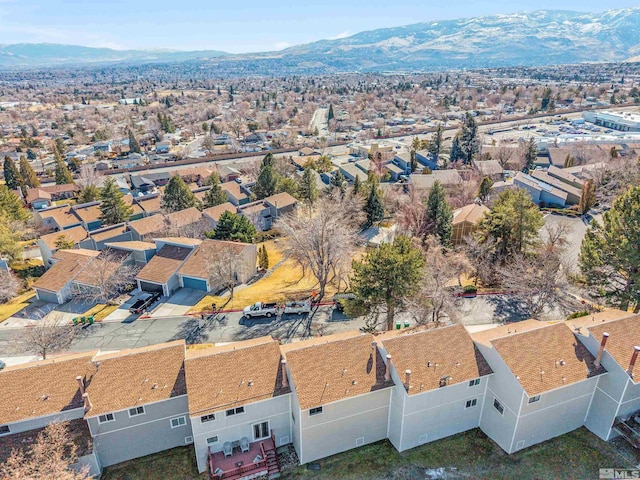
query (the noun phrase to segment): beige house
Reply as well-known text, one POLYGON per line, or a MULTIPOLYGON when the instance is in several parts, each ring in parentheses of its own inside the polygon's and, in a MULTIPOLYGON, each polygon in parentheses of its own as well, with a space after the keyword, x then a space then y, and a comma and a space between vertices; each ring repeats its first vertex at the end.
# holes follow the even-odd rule
POLYGON ((466 237, 472 234, 476 231, 479 222, 490 209, 482 204, 473 203, 456 210, 453 213, 452 226, 452 236, 451 240, 452 244, 457 245, 463 243, 466 237))

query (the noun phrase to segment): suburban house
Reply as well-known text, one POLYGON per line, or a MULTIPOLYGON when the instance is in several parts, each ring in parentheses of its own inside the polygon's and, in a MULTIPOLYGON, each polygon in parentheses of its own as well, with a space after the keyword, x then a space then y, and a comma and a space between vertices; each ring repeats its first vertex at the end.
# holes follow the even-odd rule
POLYGON ((339 166, 339 170, 345 178, 350 183, 354 182, 357 176, 362 183, 368 178, 367 173, 364 172, 353 163, 346 163, 339 166))
POLYGON ((87 238, 87 232, 81 225, 62 231, 58 231, 41 236, 38 240, 38 245, 40 250, 44 265, 47 268, 51 263, 51 257, 58 249, 56 246, 56 242, 61 239, 72 242, 76 248, 79 245, 81 241, 87 238))
POLYGON ((82 397, 85 380, 92 368, 91 359, 95 352, 85 352, 59 358, 6 367, 0 373, 0 388, 3 392, 0 404, 0 461, 5 461, 16 446, 30 443, 42 429, 51 423, 65 422, 70 431, 70 437, 76 446, 79 457, 78 466, 88 465, 91 475, 99 475, 102 471, 94 453, 90 434, 84 421, 85 405, 82 397))
POLYGON ((434 170, 438 169, 438 165, 436 160, 433 154, 428 150, 425 149, 416 151, 416 158, 419 163, 425 167, 431 169, 429 170, 434 170))
POLYGON ((568 193, 522 172, 518 172, 513 181, 513 186, 527 190, 531 196, 533 202, 540 206, 547 206, 566 207, 568 193))
POLYGON ((243 205, 250 202, 250 197, 248 193, 242 188, 240 184, 234 181, 230 181, 220 184, 221 188, 224 190, 228 197, 229 202, 236 206, 243 205))
POLYGON ((88 233, 88 237, 80 242, 81 249, 82 248, 97 250, 101 250, 105 248, 107 243, 113 242, 128 241, 132 240, 132 233, 128 228, 126 223, 119 224, 102 228, 88 233))
POLYGON ((204 219, 208 221, 211 226, 211 228, 215 228, 221 216, 224 212, 237 213, 237 209, 234 205, 227 201, 226 203, 212 207, 207 208, 202 211, 202 215, 204 219))
POLYGON ((531 177, 566 193, 566 203, 569 205, 574 205, 580 203, 581 189, 573 186, 567 183, 555 176, 550 175, 547 171, 537 169, 530 172, 531 177))
POLYGON ((279 216, 292 212, 297 207, 297 199, 288 193, 287 192, 283 192, 267 197, 263 200, 266 206, 269 207, 272 220, 272 222, 275 222, 279 216))
POLYGON ((40 188, 29 188, 27 190, 26 203, 30 205, 34 209, 39 210, 50 207, 52 204, 52 195, 45 191, 40 188))
POLYGON ((58 250, 51 258, 53 264, 46 272, 33 283, 32 287, 36 293, 36 297, 40 300, 62 305, 71 299, 73 295, 72 282, 91 262, 100 252, 94 250, 78 249, 72 250, 58 250))
POLYGON ((147 217, 157 213, 160 213, 162 208, 161 203, 161 196, 159 192, 154 194, 147 195, 135 198, 135 203, 142 209, 143 213, 143 217, 147 217))
POLYGON ((482 410, 480 428, 508 454, 574 430, 584 425, 601 374, 605 373, 605 368, 594 364, 595 358, 565 323, 546 324, 536 320, 527 320, 516 324, 502 326, 476 333, 471 335, 479 350, 494 372, 488 379, 485 406, 482 410))
POLYGON ((491 159, 489 160, 473 160, 472 162, 473 166, 480 175, 484 177, 489 177, 491 180, 496 181, 502 180, 504 175, 504 170, 500 163, 496 160, 491 159))
POLYGON ((145 176, 139 175, 129 175, 130 182, 133 189, 139 192, 145 193, 150 192, 155 190, 156 184, 150 179, 145 176))
POLYGON ((248 218, 258 231, 266 231, 272 228, 272 220, 271 210, 262 199, 258 201, 246 204, 239 207, 238 213, 248 218))
POLYGON ((453 212, 452 227, 452 233, 451 242, 455 245, 463 243, 466 237, 476 231, 479 222, 490 209, 484 205, 476 203, 473 203, 456 210, 453 212))
POLYGON ((51 195, 51 200, 55 201, 72 198, 78 193, 80 192, 81 188, 80 186, 72 183, 70 184, 59 184, 37 187, 41 190, 51 195))
POLYGON ((185 363, 189 407, 198 471, 203 472, 208 469, 213 474, 233 478, 234 473, 241 473, 236 464, 244 459, 243 473, 254 475, 278 472, 274 448, 291 443, 292 436, 290 390, 278 342, 269 337, 263 337, 199 350, 188 351, 185 363), (234 453, 233 442, 240 444, 245 439, 245 446, 234 453))
POLYGON ((637 443, 638 437, 634 426, 630 426, 628 422, 640 409, 640 366, 636 366, 640 342, 639 315, 616 310, 602 312, 566 322, 574 331, 578 338, 596 358, 596 362, 607 370, 607 374, 600 377, 585 424, 588 429, 606 441, 621 435, 637 443))
POLYGON ((394 182, 399 180, 402 175, 405 175, 405 170, 399 167, 395 164, 391 162, 385 165, 385 170, 390 176, 390 180, 394 182))
POLYGON ((464 326, 458 325, 448 327, 405 332, 401 330, 388 332, 376 337, 377 344, 386 359, 386 377, 393 382, 389 415, 389 439, 399 452, 461 432, 479 427, 488 382, 486 377, 493 372, 478 351, 464 326))
POLYGON ((112 292, 100 292, 104 285, 107 285, 114 275, 121 275, 122 271, 121 266, 134 263, 132 254, 130 252, 112 251, 109 248, 97 253, 99 253, 96 257, 92 257, 92 261, 87 264, 72 280, 72 291, 76 294, 90 293, 93 295, 103 293, 109 294, 112 292))
POLYGON ((409 176, 409 183, 417 190, 426 191, 431 189, 436 180, 438 181, 444 186, 456 185, 461 183, 462 179, 458 171, 454 169, 447 170, 434 170, 428 174, 418 174, 414 173, 409 176))
POLYGON ((163 344, 114 353, 99 354, 94 356, 91 371, 87 374, 86 399, 88 407, 85 416, 93 440, 94 450, 102 467, 192 443, 184 365, 185 345, 183 340, 163 344))
POLYGON ((572 173, 569 170, 556 167, 552 165, 548 168, 547 172, 550 176, 555 178, 577 189, 582 190, 585 181, 572 173))
POLYGON ((145 212, 141 206, 136 202, 135 203, 134 198, 131 194, 123 195, 123 202, 133 210, 129 218, 130 221, 136 220, 145 217, 145 212))
POLYGON ((156 252, 156 245, 150 242, 134 241, 123 241, 119 242, 114 242, 106 243, 105 247, 115 251, 128 252, 132 253, 133 261, 138 265, 146 265, 156 252))
POLYGON ((37 211, 34 212, 34 218, 41 223, 45 227, 53 230, 60 231, 83 225, 82 224, 82 220, 74 214, 73 210, 67 205, 49 208, 37 211))
POLYGON ((237 284, 245 283, 257 273, 257 245, 251 244, 205 239, 194 250, 193 254, 188 257, 178 271, 180 287, 190 288, 207 292, 218 292, 224 285, 211 283, 210 274, 206 266, 215 262, 217 256, 229 254, 240 259, 236 266, 229 263, 229 267, 234 268, 234 274, 237 284))
POLYGON ((352 331, 284 345, 280 347, 288 364, 288 380, 292 390, 291 405, 293 445, 302 464, 387 438, 390 399, 393 382, 385 378, 385 363, 374 343, 373 335, 352 331))
POLYGON ((184 262, 192 253, 195 248, 200 244, 201 240, 174 238, 167 238, 156 241, 157 253, 136 276, 137 285, 140 290, 150 292, 161 292, 165 296, 169 296, 180 287, 180 283, 178 272, 184 262))
POLYGON ((82 225, 87 231, 96 230, 102 226, 102 220, 101 216, 102 214, 100 207, 101 201, 95 201, 87 203, 75 205, 71 207, 74 214, 82 221, 82 225))
POLYGON ((201 212, 197 208, 193 207, 181 211, 175 212, 165 215, 154 215, 137 220, 129 222, 128 227, 132 234, 132 239, 138 241, 146 241, 165 232, 186 234, 190 229, 196 228, 196 225, 203 221, 201 212))
POLYGON ((156 144, 156 150, 155 148, 156 153, 161 154, 169 153, 170 148, 172 143, 168 142, 160 142, 156 144))

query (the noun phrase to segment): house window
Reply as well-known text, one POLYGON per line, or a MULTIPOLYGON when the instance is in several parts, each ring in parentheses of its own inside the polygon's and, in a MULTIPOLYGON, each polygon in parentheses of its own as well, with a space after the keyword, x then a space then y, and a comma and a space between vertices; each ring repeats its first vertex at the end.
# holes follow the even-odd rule
POLYGON ((309 415, 311 416, 321 414, 323 413, 323 408, 321 405, 320 407, 316 407, 309 410, 309 415))
POLYGON ((474 399, 466 401, 466 407, 464 408, 468 408, 475 407, 477 404, 477 399, 474 399))
POLYGON ((207 444, 213 444, 218 442, 218 436, 214 436, 206 439, 207 444))
POLYGON ((200 420, 202 422, 200 423, 204 423, 215 420, 215 414, 208 414, 210 415, 201 416, 200 420))
POLYGON ((1 426, 0 427, 0 435, 2 435, 10 433, 10 429, 8 425, 3 425, 1 426))
POLYGON ((108 413, 108 414, 101 415, 98 417, 98 421, 100 424, 105 423, 111 422, 115 421, 114 415, 112 413, 108 413))
POLYGON ((254 440, 259 440, 270 437, 269 436, 269 423, 267 422, 261 422, 263 423, 255 424, 253 426, 253 430, 254 440))
POLYGON ((186 425, 186 417, 184 416, 180 416, 182 417, 177 417, 170 420, 171 426, 171 428, 175 428, 186 425))
POLYGON ((145 413, 144 407, 143 406, 140 406, 136 407, 129 409, 129 417, 133 417, 139 415, 144 415, 145 413))
POLYGON ((480 378, 472 380, 469 383, 469 387, 471 387, 476 386, 480 384, 480 378))
POLYGON ((537 396, 530 397, 528 401, 529 404, 536 402, 538 402, 540 399, 540 395, 535 395, 537 396))
POLYGON ((230 416, 244 413, 245 411, 244 407, 236 407, 238 408, 233 408, 226 411, 226 416, 230 416))
POLYGON ((497 398, 494 398, 494 402, 493 405, 496 410, 502 415, 504 412, 504 407, 497 398))

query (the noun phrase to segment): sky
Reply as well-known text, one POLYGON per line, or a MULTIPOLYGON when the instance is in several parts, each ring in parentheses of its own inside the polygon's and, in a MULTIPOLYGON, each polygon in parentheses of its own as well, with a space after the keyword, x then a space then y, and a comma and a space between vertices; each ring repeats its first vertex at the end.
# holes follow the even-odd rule
POLYGON ((504 0, 359 0, 330 0, 311 2, 304 0, 244 0, 240 1, 202 0, 0 0, 0 44, 27 43, 56 43, 125 49, 219 50, 234 53, 278 50, 294 45, 325 39, 342 38, 362 31, 428 21, 546 9, 551 9, 598 12, 603 10, 638 6, 638 0, 610 0, 606 2, 590 0, 540 0, 536 1, 504 0))

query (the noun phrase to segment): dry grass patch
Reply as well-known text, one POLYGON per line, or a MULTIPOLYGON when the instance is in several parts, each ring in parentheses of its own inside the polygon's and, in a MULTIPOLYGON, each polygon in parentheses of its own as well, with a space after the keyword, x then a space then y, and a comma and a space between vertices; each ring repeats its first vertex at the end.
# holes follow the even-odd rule
MULTIPOLYGON (((279 302, 288 300, 308 298, 314 290, 317 290, 317 282, 307 270, 303 278, 302 270, 294 260, 286 259, 280 266, 272 271, 266 278, 262 278, 245 288, 235 292, 233 300, 229 301, 229 297, 223 297, 207 295, 191 309, 190 314, 210 310, 213 303, 225 309, 241 309, 257 301, 272 302, 279 302)), ((257 246, 265 245, 269 256, 269 264, 271 268, 285 258, 282 252, 278 247, 279 240, 271 240, 257 246)), ((338 290, 332 285, 327 285, 325 298, 330 298, 338 290)))
POLYGON ((84 313, 82 316, 89 316, 93 315, 95 321, 101 321, 105 319, 109 315, 119 308, 119 305, 98 304, 93 307, 84 313))
POLYGON ((0 322, 1 322, 14 315, 24 308, 29 305, 29 300, 35 296, 35 291, 27 291, 4 304, 0 305, 0 322))

